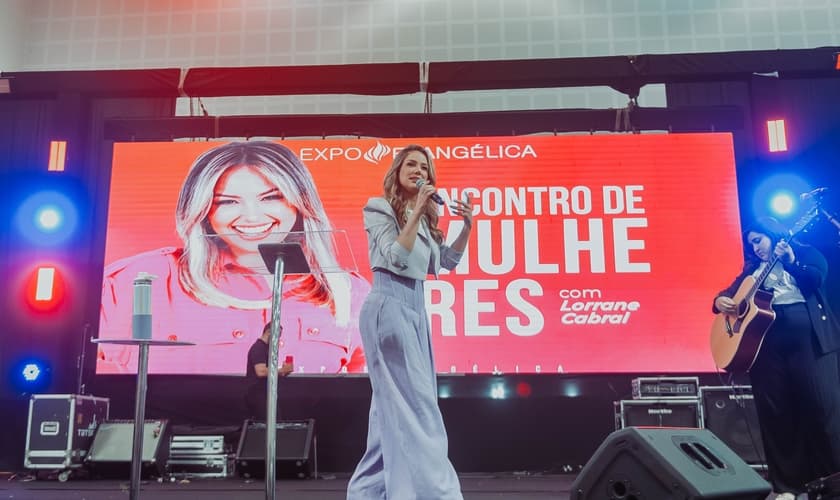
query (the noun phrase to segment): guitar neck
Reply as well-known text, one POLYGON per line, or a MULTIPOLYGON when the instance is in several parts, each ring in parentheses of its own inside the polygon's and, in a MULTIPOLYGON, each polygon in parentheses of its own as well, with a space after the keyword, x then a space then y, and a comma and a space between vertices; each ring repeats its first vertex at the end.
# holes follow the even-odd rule
POLYGON ((760 273, 755 282, 752 286, 747 296, 751 298, 766 279, 775 265, 779 260, 779 256, 774 255, 774 256, 771 260, 767 262, 767 265, 764 270, 760 273))

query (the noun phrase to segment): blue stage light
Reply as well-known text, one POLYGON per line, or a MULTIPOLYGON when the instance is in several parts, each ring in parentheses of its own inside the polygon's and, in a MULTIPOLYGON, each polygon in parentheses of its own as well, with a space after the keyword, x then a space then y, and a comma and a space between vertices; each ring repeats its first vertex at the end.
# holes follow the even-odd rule
POLYGON ((781 217, 787 217, 793 212, 796 207, 793 194, 787 191, 782 191, 772 196, 769 203, 770 210, 774 216, 781 217))
POLYGON ((15 391, 22 394, 29 394, 43 392, 48 389, 51 381, 51 370, 49 364, 42 360, 29 357, 13 364, 9 374, 11 384, 15 391))
POLYGON ((40 246, 60 244, 68 240, 75 233, 79 222, 78 211, 73 201, 65 194, 52 190, 36 192, 25 199, 19 206, 15 215, 15 221, 17 229, 29 242, 40 246))
POLYGON ((47 205, 37 210, 35 217, 38 227, 47 232, 52 232, 59 229, 64 219, 63 215, 59 208, 47 205))
POLYGON ((40 376, 42 372, 40 366, 36 363, 26 363, 21 371, 24 381, 29 382, 33 382, 37 381, 40 376))
POLYGON ((799 175, 790 173, 780 173, 766 178, 758 184, 753 193, 752 206, 753 217, 770 215, 783 222, 789 221, 800 215, 803 209, 800 202, 800 194, 810 191, 812 187, 808 181, 799 175))

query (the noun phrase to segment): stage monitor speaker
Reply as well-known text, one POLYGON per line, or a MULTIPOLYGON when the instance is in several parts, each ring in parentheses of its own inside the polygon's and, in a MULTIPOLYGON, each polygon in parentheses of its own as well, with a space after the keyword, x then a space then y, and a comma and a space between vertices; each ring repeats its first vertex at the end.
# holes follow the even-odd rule
MULTIPOLYGON (((133 446, 134 420, 109 420, 101 423, 97 430, 85 461, 95 475, 103 477, 129 479, 131 474, 131 458, 133 446)), ((143 432, 143 443, 141 467, 141 477, 147 477, 152 476, 163 477, 170 448, 171 430, 168 420, 161 420, 145 420, 143 432)))
POLYGON ((764 459, 763 446, 757 414, 750 385, 744 386, 706 386, 700 387, 704 427, 714 433, 747 463, 755 465, 762 465, 766 463, 764 459))
MULTIPOLYGON (((317 457, 314 418, 305 420, 277 422, 275 438, 276 468, 276 478, 307 478, 317 476, 317 457)), ((244 477, 265 478, 266 436, 266 423, 246 420, 243 425, 236 456, 236 468, 239 474, 244 477)))
POLYGON ((710 431, 703 429, 649 428, 629 427, 610 434, 592 456, 572 484, 570 498, 574 500, 625 500, 698 499, 763 500, 771 490, 770 485, 710 431))

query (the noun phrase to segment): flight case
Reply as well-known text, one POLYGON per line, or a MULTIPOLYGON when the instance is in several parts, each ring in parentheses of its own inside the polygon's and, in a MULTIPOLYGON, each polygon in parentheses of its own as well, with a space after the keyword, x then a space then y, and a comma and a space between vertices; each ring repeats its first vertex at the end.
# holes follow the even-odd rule
POLYGON ((24 462, 24 466, 29 469, 46 469, 66 472, 59 476, 59 480, 66 480, 69 475, 69 470, 82 467, 96 431, 100 423, 108 419, 109 411, 109 399, 87 395, 67 394, 33 394, 30 399, 24 462))

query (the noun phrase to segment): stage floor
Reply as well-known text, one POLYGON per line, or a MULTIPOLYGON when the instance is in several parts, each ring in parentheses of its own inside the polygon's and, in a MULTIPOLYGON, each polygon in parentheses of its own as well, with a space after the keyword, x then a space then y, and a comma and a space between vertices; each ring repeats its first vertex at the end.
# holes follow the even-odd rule
MULTIPOLYGON (((514 499, 521 500, 568 500, 570 487, 575 475, 541 475, 508 473, 504 474, 460 474, 464 500, 514 499)), ((125 500, 128 496, 129 480, 71 479, 65 482, 49 479, 34 479, 29 475, 7 476, 0 484, 0 498, 13 498, 17 500, 125 500)), ((255 500, 265 498, 264 482, 257 480, 245 480, 237 477, 224 479, 201 479, 179 480, 172 482, 142 481, 140 497, 157 500, 200 498, 204 500, 255 500)), ((277 481, 276 496, 277 500, 344 500, 349 475, 325 475, 317 480, 281 480, 277 481)))

